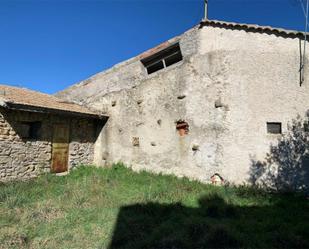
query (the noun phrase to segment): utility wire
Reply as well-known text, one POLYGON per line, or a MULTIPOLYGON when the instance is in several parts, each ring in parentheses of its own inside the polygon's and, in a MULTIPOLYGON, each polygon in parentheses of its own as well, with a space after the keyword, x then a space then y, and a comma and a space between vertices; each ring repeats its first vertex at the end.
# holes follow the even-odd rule
POLYGON ((300 67, 301 73, 301 80, 300 84, 301 86, 304 81, 304 74, 306 59, 306 48, 307 38, 308 20, 308 16, 309 0, 306 1, 306 10, 302 0, 300 0, 301 6, 304 13, 305 19, 305 28, 304 41, 303 56, 301 62, 301 69, 300 67))
POLYGON ((306 13, 304 5, 302 0, 299 0, 300 3, 303 11, 304 16, 306 17, 306 13))
MULTIPOLYGON (((304 0, 297 0, 300 2, 305 19, 306 17, 306 12, 305 7, 303 1, 304 0)), ((308 25, 309 27, 309 22, 308 25)))

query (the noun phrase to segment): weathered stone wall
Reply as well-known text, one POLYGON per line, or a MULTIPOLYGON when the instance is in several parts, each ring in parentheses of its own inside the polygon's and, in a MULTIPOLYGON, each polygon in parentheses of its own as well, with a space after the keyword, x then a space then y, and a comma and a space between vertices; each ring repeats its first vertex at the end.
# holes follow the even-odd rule
POLYGON ((69 147, 70 154, 69 155, 69 164, 72 168, 81 165, 86 165, 93 164, 94 156, 94 145, 96 137, 96 129, 94 120, 82 119, 73 119, 71 122, 71 141, 69 147))
POLYGON ((71 124, 71 135, 69 147, 69 170, 80 164, 93 164, 94 132, 94 121, 80 118, 70 118, 61 116, 37 113, 15 111, 11 111, 0 109, 0 181, 4 181, 16 179, 25 179, 34 177, 44 172, 50 172, 52 155, 52 138, 53 124, 63 122, 71 124), (31 122, 38 121, 42 122, 41 130, 39 139, 27 139, 21 138, 17 127, 19 122, 31 122))
POLYGON ((266 122, 282 122, 283 133, 286 133, 288 123, 298 115, 304 116, 309 107, 309 84, 308 63, 305 69, 305 81, 300 87, 299 76, 299 65, 300 61, 299 40, 262 33, 211 27, 205 27, 201 29, 194 28, 182 35, 179 40, 184 60, 163 70, 147 75, 138 57, 134 58, 95 76, 62 92, 58 96, 70 100, 74 100, 106 113, 110 117, 96 144, 95 151, 96 164, 101 165, 122 161, 137 170, 144 169, 157 172, 171 173, 181 176, 186 176, 208 182, 214 173, 218 173, 229 181, 236 183, 248 182, 250 178, 252 162, 256 160, 263 160, 270 149, 270 144, 276 144, 280 136, 267 134, 266 122), (190 127, 187 135, 181 137, 176 129, 176 121, 186 121, 190 127))

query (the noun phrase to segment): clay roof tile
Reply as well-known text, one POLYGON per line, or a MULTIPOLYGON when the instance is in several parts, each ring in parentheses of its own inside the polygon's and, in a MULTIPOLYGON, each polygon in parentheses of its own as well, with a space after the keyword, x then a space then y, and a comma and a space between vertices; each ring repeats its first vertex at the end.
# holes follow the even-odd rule
POLYGON ((33 109, 37 108, 43 112, 47 112, 51 111, 56 112, 58 111, 75 115, 85 115, 99 118, 104 116, 83 106, 75 103, 65 101, 52 95, 47 94, 23 88, 4 85, 0 85, 0 105, 7 108, 18 109, 17 106, 23 107, 27 107, 33 109))

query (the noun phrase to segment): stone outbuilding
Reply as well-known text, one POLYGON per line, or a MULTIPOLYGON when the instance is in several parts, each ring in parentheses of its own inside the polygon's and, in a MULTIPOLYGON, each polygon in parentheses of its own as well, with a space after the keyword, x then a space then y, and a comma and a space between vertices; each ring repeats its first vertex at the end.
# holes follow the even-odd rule
POLYGON ((62 100, 53 96, 21 88, 0 85, 0 181, 12 180, 17 178, 22 179, 34 177, 41 173, 46 172, 63 173, 68 171, 78 165, 83 164, 93 164, 94 158, 94 148, 97 137, 108 117, 101 115, 82 106, 62 100))

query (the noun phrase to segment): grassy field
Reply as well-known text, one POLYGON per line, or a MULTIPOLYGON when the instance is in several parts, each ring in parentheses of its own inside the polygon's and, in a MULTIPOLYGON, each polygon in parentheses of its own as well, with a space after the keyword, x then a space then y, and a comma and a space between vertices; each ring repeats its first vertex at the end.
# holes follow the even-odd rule
POLYGON ((167 249, 194 248, 309 248, 309 200, 297 195, 276 195, 245 187, 216 187, 170 176, 154 175, 146 172, 136 173, 119 165, 109 169, 82 167, 74 171, 70 175, 61 177, 46 175, 28 182, 0 184, 0 248, 112 248, 163 248, 167 249))

